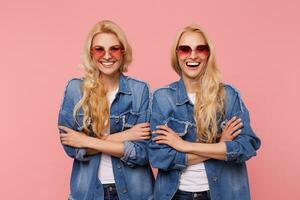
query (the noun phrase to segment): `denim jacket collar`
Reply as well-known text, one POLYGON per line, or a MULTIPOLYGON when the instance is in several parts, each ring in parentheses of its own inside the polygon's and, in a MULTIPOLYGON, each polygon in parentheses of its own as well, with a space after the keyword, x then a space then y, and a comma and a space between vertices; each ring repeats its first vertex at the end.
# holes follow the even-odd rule
POLYGON ((132 92, 129 87, 128 84, 127 77, 123 75, 125 74, 121 73, 120 72, 119 83, 119 89, 118 93, 121 93, 131 95, 132 93, 132 92))
POLYGON ((189 102, 189 100, 186 90, 184 83, 182 79, 182 77, 177 83, 175 90, 176 88, 176 105, 182 105, 189 102))

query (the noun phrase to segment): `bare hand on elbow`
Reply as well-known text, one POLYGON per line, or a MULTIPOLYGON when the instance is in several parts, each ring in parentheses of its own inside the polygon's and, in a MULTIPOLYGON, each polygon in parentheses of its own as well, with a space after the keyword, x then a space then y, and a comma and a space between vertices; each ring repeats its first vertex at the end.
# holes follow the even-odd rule
POLYGON ((188 142, 184 141, 181 137, 170 128, 166 126, 162 125, 156 127, 158 129, 152 132, 156 134, 159 136, 154 137, 153 140, 154 141, 158 144, 166 144, 170 146, 179 151, 184 152, 186 148, 186 145, 188 145, 188 142))
POLYGON ((87 147, 87 145, 89 142, 91 137, 89 137, 86 135, 82 133, 75 131, 74 130, 67 127, 61 126, 59 126, 59 129, 63 130, 66 133, 62 133, 61 132, 60 137, 62 144, 74 147, 81 148, 87 147))
POLYGON ((243 124, 240 118, 238 118, 235 116, 234 116, 227 122, 223 129, 219 142, 230 141, 231 141, 237 137, 241 132, 241 127, 242 129, 243 124))
POLYGON ((123 132, 126 134, 126 139, 130 141, 134 141, 141 140, 150 139, 150 124, 148 123, 140 123, 135 125, 129 129, 123 132))

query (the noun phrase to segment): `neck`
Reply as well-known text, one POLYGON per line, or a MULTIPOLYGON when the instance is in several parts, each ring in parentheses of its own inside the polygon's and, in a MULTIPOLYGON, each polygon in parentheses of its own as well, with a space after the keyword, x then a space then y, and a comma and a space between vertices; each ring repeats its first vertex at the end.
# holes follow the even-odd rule
POLYGON ((199 87, 199 78, 192 79, 185 76, 182 76, 182 77, 186 90, 187 93, 195 93, 199 87))
POLYGON ((101 79, 103 82, 108 91, 109 92, 114 91, 117 87, 118 89, 119 84, 119 80, 120 74, 119 72, 117 73, 116 73, 112 75, 106 76, 108 75, 103 75, 102 73, 101 78, 101 79))

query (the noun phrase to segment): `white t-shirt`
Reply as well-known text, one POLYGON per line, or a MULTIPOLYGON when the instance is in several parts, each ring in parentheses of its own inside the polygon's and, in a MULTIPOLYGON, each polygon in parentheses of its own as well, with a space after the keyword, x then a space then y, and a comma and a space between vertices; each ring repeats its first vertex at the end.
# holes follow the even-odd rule
MULTIPOLYGON (((209 190, 208 180, 207 177, 205 167, 203 162, 188 166, 182 173, 180 178, 179 181, 179 190, 190 192, 200 192, 209 190)), ((195 103, 195 93, 188 93, 188 96, 190 100, 194 105, 195 103)))
MULTIPOLYGON (((114 175, 113 172, 111 156, 107 154, 102 153, 101 156, 100 165, 98 171, 98 177, 102 184, 106 184, 115 183, 114 175)), ((118 87, 117 89, 107 94, 107 97, 109 101, 109 107, 111 107, 111 105, 118 91, 118 87)), ((104 134, 110 134, 110 127, 108 127, 104 132, 104 134)))

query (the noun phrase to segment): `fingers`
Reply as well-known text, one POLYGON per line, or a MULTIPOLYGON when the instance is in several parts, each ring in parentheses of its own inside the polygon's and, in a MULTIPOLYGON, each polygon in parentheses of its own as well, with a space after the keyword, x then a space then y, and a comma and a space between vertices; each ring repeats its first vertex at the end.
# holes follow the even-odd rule
POLYGON ((226 123, 225 128, 228 128, 231 124, 232 123, 238 118, 235 116, 233 117, 226 123))
POLYGON ((228 126, 233 127, 234 127, 240 123, 241 123, 241 118, 239 118, 234 121, 228 126))
POLYGON ((59 129, 64 131, 65 133, 70 132, 73 130, 69 128, 64 126, 58 126, 59 129))
POLYGON ((235 116, 231 118, 226 124, 224 128, 225 131, 230 131, 232 133, 238 129, 242 127, 243 123, 242 123, 240 118, 238 118, 235 116))
POLYGON ((156 130, 154 130, 153 133, 161 135, 163 135, 167 136, 169 133, 169 132, 164 130, 158 129, 156 130))
POLYGON ((159 129, 169 132, 174 132, 172 129, 164 125, 159 125, 155 127, 158 129, 159 129))
POLYGON ((150 127, 150 123, 146 122, 142 123, 141 123, 134 125, 137 127, 143 128, 147 128, 150 127))
POLYGON ((61 135, 60 133, 60 139, 62 144, 68 144, 67 141, 68 141, 67 138, 68 135, 66 133, 62 133, 61 135))
POLYGON ((141 137, 141 139, 146 140, 146 139, 150 139, 151 138, 150 134, 149 136, 145 136, 141 137))
POLYGON ((231 135, 232 139, 232 140, 238 136, 241 132, 241 130, 239 130, 235 132, 231 135))
POLYGON ((144 132, 150 132, 150 127, 148 128, 142 128, 141 131, 144 132))
POLYGON ((162 135, 159 135, 155 137, 154 136, 153 141, 155 141, 156 142, 160 140, 166 140, 166 136, 162 135))

